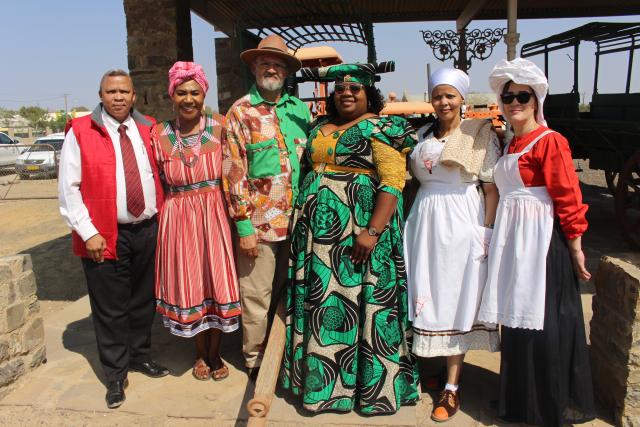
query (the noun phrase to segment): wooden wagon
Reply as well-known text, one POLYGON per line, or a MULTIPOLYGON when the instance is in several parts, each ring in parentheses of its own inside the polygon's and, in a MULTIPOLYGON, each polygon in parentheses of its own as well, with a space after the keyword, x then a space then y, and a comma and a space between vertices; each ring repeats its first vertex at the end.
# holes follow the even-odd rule
POLYGON ((640 23, 613 23, 593 22, 580 27, 523 45, 521 52, 522 57, 544 55, 545 74, 549 77, 549 52, 569 48, 573 48, 573 87, 570 93, 548 94, 544 107, 544 114, 550 128, 558 131, 568 138, 575 159, 588 159, 590 168, 604 171, 607 185, 614 197, 617 221, 624 237, 634 248, 640 249, 640 93, 631 93, 634 53, 640 46, 640 23), (579 69, 579 45, 585 41, 596 43, 595 70, 592 96, 588 111, 579 111, 580 95, 578 83, 579 69), (599 72, 604 60, 603 56, 616 53, 628 53, 626 70, 622 69, 614 78, 621 79, 626 78, 625 92, 619 93, 598 93, 599 72))

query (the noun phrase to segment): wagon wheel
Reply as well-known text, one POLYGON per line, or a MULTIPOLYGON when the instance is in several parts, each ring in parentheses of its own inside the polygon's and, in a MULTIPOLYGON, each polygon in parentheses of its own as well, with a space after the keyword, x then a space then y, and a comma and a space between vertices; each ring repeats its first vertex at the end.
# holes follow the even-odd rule
POLYGON ((615 195, 616 216, 620 227, 624 237, 634 249, 640 249, 640 150, 634 153, 627 161, 619 175, 615 195))
POLYGON ((611 194, 615 196, 616 192, 617 183, 619 175, 619 172, 609 171, 604 171, 607 186, 611 194))

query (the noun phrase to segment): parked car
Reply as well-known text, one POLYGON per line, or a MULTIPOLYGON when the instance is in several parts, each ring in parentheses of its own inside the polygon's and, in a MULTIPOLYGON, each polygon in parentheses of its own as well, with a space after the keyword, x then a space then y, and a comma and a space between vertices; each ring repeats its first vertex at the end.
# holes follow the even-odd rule
POLYGON ((64 139, 64 133, 56 133, 37 139, 34 143, 27 151, 18 156, 15 162, 15 169, 21 179, 25 179, 31 176, 42 176, 54 178, 57 177, 60 152, 64 139))
POLYGON ((0 169, 7 169, 7 167, 13 168, 15 164, 17 159, 23 150, 19 147, 15 146, 19 143, 17 140, 10 138, 7 134, 0 132, 0 169))

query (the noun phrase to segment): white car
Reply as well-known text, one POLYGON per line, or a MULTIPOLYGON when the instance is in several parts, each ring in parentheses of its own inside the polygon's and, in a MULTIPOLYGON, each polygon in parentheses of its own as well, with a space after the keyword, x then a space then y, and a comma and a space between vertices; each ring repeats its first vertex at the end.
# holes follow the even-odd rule
POLYGON ((53 178, 57 177, 60 152, 64 139, 64 133, 55 133, 48 136, 38 138, 31 147, 19 156, 15 162, 16 173, 20 176, 21 179, 25 179, 31 176, 39 175, 53 178))
POLYGON ((18 157, 24 149, 23 147, 17 147, 18 141, 12 139, 4 133, 0 132, 0 168, 5 168, 9 166, 13 168, 18 157))

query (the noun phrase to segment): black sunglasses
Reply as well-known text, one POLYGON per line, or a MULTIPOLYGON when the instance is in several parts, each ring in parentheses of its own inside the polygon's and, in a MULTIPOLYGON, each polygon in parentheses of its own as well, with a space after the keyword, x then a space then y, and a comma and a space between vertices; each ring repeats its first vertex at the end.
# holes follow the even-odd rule
POLYGON ((363 85, 353 83, 348 85, 342 84, 335 84, 334 89, 336 94, 341 94, 345 92, 347 88, 348 88, 353 95, 357 94, 363 89, 363 85))
POLYGON ((517 93, 507 92, 500 95, 501 100, 505 104, 511 104, 516 98, 519 104, 525 104, 529 102, 533 94, 527 91, 522 91, 517 93))

